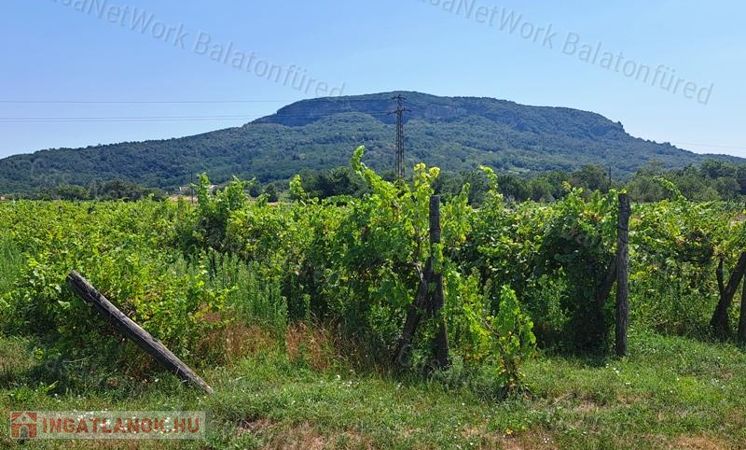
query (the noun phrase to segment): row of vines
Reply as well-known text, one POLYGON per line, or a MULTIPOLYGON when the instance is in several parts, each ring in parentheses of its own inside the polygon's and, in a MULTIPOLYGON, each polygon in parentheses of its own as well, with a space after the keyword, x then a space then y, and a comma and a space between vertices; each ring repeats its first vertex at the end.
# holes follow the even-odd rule
MULTIPOLYGON (((97 319, 92 311, 64 285, 68 271, 79 270, 123 311, 195 366, 227 364, 242 346, 240 330, 257 326, 281 337, 289 323, 303 322, 331 330, 345 341, 361 364, 387 368, 427 260, 431 257, 444 277, 446 318, 452 359, 458 367, 488 368, 501 387, 518 383, 518 366, 535 348, 568 353, 607 353, 614 305, 595 302, 597 291, 615 251, 618 207, 617 192, 605 195, 567 188, 570 194, 554 204, 507 203, 499 193, 496 174, 484 169, 492 186, 479 208, 469 205, 469 185, 442 205, 442 243, 430 246, 428 235, 428 205, 440 170, 417 165, 410 182, 387 182, 362 163, 363 148, 356 150, 351 166, 365 181, 370 192, 363 198, 336 198, 319 201, 306 194, 298 177, 291 182, 292 203, 269 204, 266 198, 248 199, 244 182, 237 180, 213 193, 205 176, 199 186, 198 203, 141 201, 136 203, 0 202, 0 331, 13 335, 33 335, 46 343, 39 356, 50 373, 77 363, 89 368, 114 367, 126 360, 135 372, 147 369, 149 362, 97 319)), ((741 206, 733 204, 687 202, 670 183, 660 182, 672 192, 672 200, 634 206, 630 230, 630 278, 632 326, 664 333, 708 338, 708 323, 718 299, 716 270, 721 259, 726 268, 734 266, 746 242, 741 206)), ((430 347, 420 344, 412 352, 411 370, 422 369, 429 358, 430 347)), ((434 329, 424 326, 416 343, 427 342, 434 329)))

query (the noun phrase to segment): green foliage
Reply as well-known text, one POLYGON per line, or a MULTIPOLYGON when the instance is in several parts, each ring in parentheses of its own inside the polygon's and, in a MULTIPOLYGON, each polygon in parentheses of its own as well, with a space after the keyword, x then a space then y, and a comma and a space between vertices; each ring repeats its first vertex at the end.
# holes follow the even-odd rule
MULTIPOLYGON (((270 206, 260 201, 229 211, 224 233, 218 230, 213 233, 224 244, 221 248, 237 255, 243 260, 259 264, 257 270, 266 277, 279 280, 288 306, 288 316, 292 321, 312 318, 337 323, 348 338, 362 346, 373 362, 386 363, 398 339, 407 309, 413 300, 428 257, 434 257, 436 269, 445 274, 446 316, 452 335, 454 355, 475 364, 489 359, 495 338, 484 319, 492 317, 490 303, 482 288, 477 272, 463 276, 453 259, 467 243, 474 211, 469 204, 469 186, 465 187, 442 208, 442 245, 431 248, 429 241, 429 201, 440 170, 420 164, 415 166, 411 182, 388 182, 363 163, 364 148, 355 150, 351 163, 355 176, 364 181, 366 193, 358 198, 348 198, 344 207, 312 201, 304 188, 302 177, 295 177, 291 182, 291 197, 299 202, 270 206)), ((424 344, 415 349, 415 361, 424 361, 430 349, 424 344)), ((199 206, 197 215, 212 214, 212 209, 199 206)), ((208 204, 216 200, 202 195, 199 200, 208 204)), ((426 327, 421 330, 423 338, 433 331, 426 327)), ((204 242, 216 241, 207 233, 204 242)), ((205 218, 196 218, 197 223, 205 223, 205 218)))
POLYGON ((94 180, 87 186, 64 184, 49 187, 32 194, 29 198, 47 200, 58 200, 81 201, 94 200, 103 201, 114 200, 135 201, 150 198, 157 200, 163 200, 165 196, 162 190, 155 188, 150 188, 131 182, 118 179, 113 179, 105 182, 94 180))
MULTIPOLYGON (((0 327, 7 333, 18 335, 36 335, 49 343, 41 358, 56 368, 58 359, 85 361, 90 371, 120 365, 129 375, 140 373, 153 363, 132 345, 121 346, 119 335, 87 305, 66 287, 65 279, 70 270, 78 270, 118 307, 189 363, 198 366, 221 363, 229 356, 221 337, 237 321, 281 330, 286 322, 286 308, 277 279, 260 278, 252 267, 210 251, 202 251, 188 256, 172 245, 175 240, 174 223, 183 205, 143 201, 136 203, 62 203, 17 202, 0 204, 0 221, 4 231, 2 242, 12 241, 11 253, 4 252, 0 261, 8 267, 12 264, 17 270, 6 272, 12 282, 3 284, 0 296, 0 327)), ((68 371, 46 375, 59 377, 59 389, 71 388, 86 380, 68 371)))
POLYGON ((300 175, 296 175, 291 179, 290 184, 289 194, 291 200, 304 200, 308 198, 308 195, 303 187, 303 183, 302 179, 300 175))
POLYGON ((276 203, 279 199, 279 195, 274 185, 270 184, 265 187, 263 195, 266 196, 268 202, 276 203))
POLYGON ((18 277, 22 272, 24 263, 22 255, 17 245, 6 236, 0 236, 0 331, 2 328, 2 324, 9 320, 3 317, 3 313, 8 314, 10 306, 12 288, 18 277))
MULTIPOLYGON (((359 197, 366 192, 366 187, 362 178, 349 167, 339 167, 334 169, 311 171, 305 171, 300 175, 303 191, 308 193, 311 198, 317 198, 322 199, 340 196, 354 196, 359 197)), ((292 199, 294 187, 291 180, 291 197, 292 199)))
POLYGON ((235 178, 223 189, 214 191, 206 174, 201 174, 197 188, 198 208, 197 212, 199 219, 196 230, 203 245, 220 251, 226 247, 225 234, 231 213, 244 207, 248 201, 245 192, 248 184, 235 178))
MULTIPOLYGON (((612 192, 606 195, 596 194, 589 196, 580 190, 567 187, 563 199, 549 206, 530 203, 515 205, 506 203, 500 190, 499 179, 491 169, 484 169, 490 188, 478 213, 473 216, 472 230, 466 244, 456 257, 460 264, 479 273, 485 289, 493 299, 500 298, 502 286, 510 286, 526 304, 525 308, 536 324, 539 341, 543 346, 560 348, 571 351, 605 351, 611 323, 607 311, 599 306, 595 300, 597 289, 614 252, 616 225, 616 194, 612 192)), ((497 313, 498 305, 493 302, 492 311, 497 313)))
POLYGON ((504 386, 509 390, 514 390, 520 387, 521 379, 520 368, 527 357, 535 350, 536 340, 533 330, 533 324, 529 317, 523 313, 514 291, 505 285, 501 291, 498 310, 497 314, 492 318, 490 326, 491 330, 494 335, 494 355, 498 359, 501 370, 500 375, 500 384, 504 386))
POLYGON ((338 227, 330 237, 330 253, 336 256, 328 262, 333 277, 327 288, 327 296, 330 301, 329 310, 343 321, 345 327, 370 345, 383 360, 396 343, 406 309, 413 300, 426 259, 430 256, 428 240, 428 221, 429 199, 433 192, 430 185, 438 174, 438 169, 427 169, 423 164, 415 167, 413 184, 388 182, 362 163, 364 149, 360 147, 356 150, 351 163, 353 169, 366 183, 371 193, 358 200, 352 200, 338 227))
POLYGON ((638 201, 650 202, 676 198, 682 196, 692 201, 732 200, 746 195, 746 166, 711 159, 705 161, 699 166, 689 166, 680 170, 666 171, 659 165, 653 164, 641 168, 629 182, 628 189, 632 198, 638 201))
MULTIPOLYGON (((0 326, 8 334, 35 335, 49 343, 44 359, 79 358, 92 368, 132 361, 138 371, 148 364, 132 346, 121 346, 114 332, 65 286, 65 276, 73 269, 80 271, 120 308, 188 361, 207 365, 231 361, 238 334, 255 326, 280 335, 290 323, 323 324, 356 349, 359 362, 387 369, 429 258, 444 278, 444 316, 449 332, 451 356, 467 373, 491 371, 496 383, 509 390, 521 387, 520 368, 536 347, 568 353, 603 354, 608 348, 612 299, 597 299, 599 286, 616 249, 617 192, 587 192, 564 180, 554 203, 512 202, 501 184, 506 178, 485 166, 472 179, 482 190, 476 207, 471 183, 445 195, 441 210, 442 241, 432 246, 429 237, 429 202, 439 187, 440 170, 418 163, 407 180, 389 181, 364 163, 365 149, 357 148, 350 163, 350 176, 363 184, 356 195, 325 198, 307 190, 301 177, 291 180, 291 202, 272 203, 269 195, 250 198, 251 184, 236 179, 218 189, 203 174, 197 187, 198 204, 175 202, 0 202, 0 326)), ((672 199, 634 206, 630 237, 632 313, 634 325, 668 333, 703 336, 718 294, 714 269, 721 256, 730 268, 746 243, 741 207, 735 204, 690 202, 673 181, 661 177, 654 181, 672 199)), ((435 321, 425 320, 418 330, 412 354, 415 369, 422 369, 430 358, 435 321)), ((586 168, 590 180, 600 172, 586 168)))
MULTIPOLYGON (((572 347, 581 351, 605 351, 612 323, 610 310, 597 302, 596 295, 614 255, 617 221, 617 192, 612 192, 603 196, 596 192, 586 201, 581 190, 572 190, 566 198, 556 204, 547 222, 536 262, 539 274, 545 274, 563 282, 567 289, 561 302, 564 313, 568 318, 563 331, 564 338, 572 342, 572 347)), ((556 318, 551 317, 549 321, 556 322, 556 318)))
POLYGON ((692 203, 680 196, 675 199, 652 204, 638 205, 631 224, 630 248, 632 295, 638 299, 632 313, 636 320, 662 332, 686 335, 703 336, 707 334, 706 324, 711 316, 718 297, 718 291, 715 270, 717 266, 717 255, 722 255, 730 265, 734 265, 743 247, 738 240, 743 224, 732 220, 742 211, 732 205, 708 203, 692 203))

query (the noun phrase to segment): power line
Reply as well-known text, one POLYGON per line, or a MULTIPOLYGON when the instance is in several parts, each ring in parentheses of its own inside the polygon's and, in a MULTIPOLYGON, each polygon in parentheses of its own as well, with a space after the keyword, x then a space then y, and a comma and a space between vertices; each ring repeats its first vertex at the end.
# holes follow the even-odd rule
POLYGON ((305 101, 329 101, 337 103, 368 102, 381 101, 377 99, 349 99, 330 97, 323 99, 280 100, 263 99, 247 100, 237 99, 215 100, 66 100, 30 100, 0 99, 0 104, 231 104, 270 103, 283 103, 290 104, 305 101))
POLYGON ((191 100, 169 101, 131 101, 101 100, 97 101, 79 100, 0 100, 0 104, 220 104, 243 103, 284 103, 287 101, 279 100, 191 100))
MULTIPOLYGON (((0 117, 0 123, 41 123, 48 122, 55 123, 59 122, 63 123, 68 122, 148 122, 171 121, 232 120, 250 120, 257 119, 257 116, 239 115, 197 115, 193 116, 114 116, 110 117, 102 116, 74 117, 0 117)), ((387 111, 382 111, 378 112, 374 111, 369 112, 357 111, 344 111, 321 115, 295 114, 280 114, 275 117, 280 119, 287 118, 296 118, 321 119, 335 115, 351 113, 358 113, 375 117, 387 115, 391 113, 387 111)), ((263 116, 263 118, 273 116, 263 116)))
POLYGON ((672 143, 678 146, 694 146, 709 147, 713 147, 731 149, 746 149, 746 145, 736 145, 718 144, 696 143, 674 142, 672 143))
POLYGON ((137 120, 141 119, 145 120, 156 119, 189 119, 212 118, 218 119, 227 118, 235 118, 248 117, 244 115, 196 115, 192 116, 97 116, 79 117, 69 116, 47 117, 0 117, 0 120, 137 120))

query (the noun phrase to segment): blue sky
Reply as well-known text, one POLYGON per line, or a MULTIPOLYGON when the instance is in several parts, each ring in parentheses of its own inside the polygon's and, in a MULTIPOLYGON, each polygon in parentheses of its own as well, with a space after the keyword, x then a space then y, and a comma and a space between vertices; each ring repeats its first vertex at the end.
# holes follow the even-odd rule
POLYGON ((677 0, 606 2, 580 0, 527 2, 482 0, 335 0, 213 1, 71 0, 4 0, 0 10, 0 35, 4 55, 0 70, 0 157, 42 149, 182 136, 239 125, 272 112, 286 104, 334 89, 333 93, 356 94, 396 90, 414 90, 440 95, 488 96, 534 105, 564 106, 597 112, 622 123, 631 134, 701 152, 746 155, 746 129, 744 122, 746 63, 746 3, 734 0, 710 1, 677 0), (282 80, 305 80, 300 90, 282 80))

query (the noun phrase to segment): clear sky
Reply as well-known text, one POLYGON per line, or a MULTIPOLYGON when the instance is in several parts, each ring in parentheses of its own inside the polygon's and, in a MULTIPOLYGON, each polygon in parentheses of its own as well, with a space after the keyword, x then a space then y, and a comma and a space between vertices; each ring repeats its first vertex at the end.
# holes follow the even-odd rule
POLYGON ((598 112, 623 124, 631 134, 700 152, 733 154, 746 157, 746 25, 746 3, 741 0, 629 0, 610 2, 583 0, 521 2, 513 0, 212 0, 208 1, 166 0, 3 0, 0 10, 0 39, 3 51, 0 66, 0 157, 54 147, 70 147, 188 135, 239 125, 257 117, 270 114, 283 105, 328 91, 357 94, 396 90, 413 90, 440 95, 488 96, 534 105, 565 106, 598 112))

